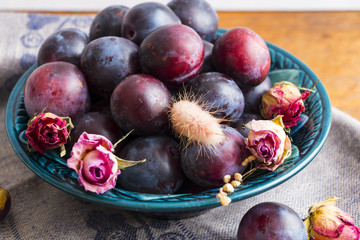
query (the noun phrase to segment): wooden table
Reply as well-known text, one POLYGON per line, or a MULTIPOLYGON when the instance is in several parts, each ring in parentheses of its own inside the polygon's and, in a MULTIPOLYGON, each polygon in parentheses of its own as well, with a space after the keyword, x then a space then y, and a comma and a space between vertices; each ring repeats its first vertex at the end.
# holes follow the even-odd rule
POLYGON ((312 69, 324 85, 329 95, 332 106, 334 106, 360 120, 360 12, 219 12, 219 27, 229 29, 240 26, 247 27, 255 31, 266 40, 282 48, 295 55, 312 69))

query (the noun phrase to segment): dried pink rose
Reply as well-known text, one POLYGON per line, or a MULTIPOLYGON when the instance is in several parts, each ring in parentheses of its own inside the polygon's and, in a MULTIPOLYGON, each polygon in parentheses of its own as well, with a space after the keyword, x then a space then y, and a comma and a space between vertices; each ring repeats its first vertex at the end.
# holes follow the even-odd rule
POLYGON ((284 126, 281 119, 281 116, 279 116, 272 120, 253 120, 247 125, 251 130, 248 136, 245 140, 246 146, 251 152, 252 156, 245 161, 246 164, 250 160, 256 160, 257 164, 256 167, 262 169, 266 169, 272 171, 276 170, 277 167, 282 164, 287 157, 291 155, 291 142, 285 132, 283 128, 284 126))
POLYGON ((277 83, 264 94, 262 98, 261 107, 261 113, 265 119, 272 119, 279 115, 283 115, 283 121, 286 128, 290 127, 295 126, 300 118, 300 114, 305 111, 304 100, 306 100, 311 93, 307 90, 302 93, 300 93, 299 89, 293 84, 289 82, 280 82, 282 83, 277 83))
POLYGON ((309 239, 312 240, 360 240, 360 229, 354 225, 353 218, 347 213, 341 210, 334 205, 338 199, 336 198, 329 198, 323 202, 313 205, 309 210, 309 215, 304 222, 307 227, 308 231, 309 239))
POLYGON ((134 161, 129 161, 121 159, 114 155, 114 146, 107 138, 101 135, 84 133, 83 132, 80 136, 78 140, 74 145, 72 149, 71 156, 67 161, 68 167, 75 170, 78 175, 78 182, 83 186, 86 191, 90 191, 99 194, 101 194, 115 187, 117 178, 120 173, 120 169, 132 166, 144 161, 146 160, 134 161))
POLYGON ((66 144, 71 130, 73 126, 70 118, 66 117, 60 117, 52 113, 41 113, 35 116, 29 120, 27 129, 25 133, 28 140, 29 148, 32 152, 34 150, 40 152, 41 154, 45 154, 45 150, 54 148, 61 147, 61 151, 60 155, 63 156, 65 155, 65 149, 64 144, 66 144))

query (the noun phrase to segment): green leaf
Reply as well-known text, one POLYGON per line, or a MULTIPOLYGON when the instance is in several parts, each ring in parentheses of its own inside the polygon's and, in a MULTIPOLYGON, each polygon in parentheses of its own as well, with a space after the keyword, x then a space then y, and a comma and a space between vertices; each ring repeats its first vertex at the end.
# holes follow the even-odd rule
MULTIPOLYGON (((310 222, 310 218, 308 217, 303 221, 307 231, 308 235, 310 235, 310 229, 311 227, 310 222)), ((310 239, 309 237, 308 239, 310 239)))
POLYGON ((334 197, 330 197, 326 199, 326 200, 313 205, 309 208, 309 213, 312 213, 313 212, 321 206, 326 205, 335 205, 336 203, 339 199, 340 198, 334 197))
POLYGON ((271 121, 283 128, 284 128, 284 124, 282 120, 283 115, 279 115, 277 116, 273 119, 271 121))
POLYGON ((141 160, 137 161, 131 161, 123 159, 120 158, 116 156, 116 158, 118 162, 118 169, 125 169, 125 168, 133 166, 146 161, 146 159, 141 160))
POLYGON ((293 144, 292 143, 291 150, 291 155, 286 159, 290 159, 297 158, 299 155, 299 151, 298 147, 293 144))
MULTIPOLYGON (((70 117, 60 117, 61 119, 66 121, 67 123, 68 124, 64 127, 68 129, 67 130, 70 136, 71 131, 74 127, 74 126, 70 117)), ((61 128, 60 130, 62 130, 61 128)))
POLYGON ((304 76, 304 72, 300 70, 294 69, 283 69, 279 70, 270 71, 268 75, 271 80, 272 84, 279 82, 286 81, 290 82, 297 86, 301 86, 302 84, 302 80, 304 76))

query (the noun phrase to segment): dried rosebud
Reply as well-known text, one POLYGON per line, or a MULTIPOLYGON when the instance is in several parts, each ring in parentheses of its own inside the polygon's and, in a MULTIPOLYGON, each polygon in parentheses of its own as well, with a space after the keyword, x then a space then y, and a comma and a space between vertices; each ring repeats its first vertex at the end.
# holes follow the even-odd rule
POLYGON ((54 148, 61 147, 61 151, 60 155, 63 156, 65 155, 65 149, 64 144, 66 144, 71 130, 73 126, 69 117, 60 117, 52 113, 41 113, 35 116, 29 120, 27 129, 25 133, 28 140, 29 148, 30 151, 37 151, 41 153, 41 154, 45 154, 45 150, 54 148))
POLYGON ((331 240, 335 239, 340 240, 360 240, 360 229, 354 225, 353 218, 347 213, 341 210, 334 205, 338 199, 336 198, 329 198, 323 202, 313 205, 309 210, 309 216, 305 220, 305 225, 307 226, 309 238, 311 240, 331 240))
POLYGON ((272 119, 279 115, 283 115, 283 121, 286 128, 290 127, 295 126, 300 118, 300 114, 305 111, 304 100, 306 100, 311 93, 307 90, 302 93, 300 93, 299 89, 293 84, 289 82, 280 82, 282 83, 277 83, 264 94, 262 98, 261 107, 261 113, 265 119, 272 119))
POLYGON ((281 116, 279 116, 272 120, 253 120, 247 125, 251 130, 248 136, 245 140, 246 146, 251 152, 256 159, 255 159, 257 163, 256 167, 262 169, 266 169, 272 171, 274 171, 278 166, 282 164, 287 157, 291 155, 291 142, 285 132, 283 128, 284 126, 281 120, 281 116))
POLYGON ((80 185, 84 186, 85 190, 100 194, 106 192, 106 191, 115 187, 117 178, 120 173, 120 169, 132 166, 144 161, 146 160, 136 161, 129 161, 121 159, 114 155, 114 146, 107 138, 101 135, 84 133, 83 132, 80 136, 78 140, 74 145, 72 149, 71 156, 67 161, 68 167, 75 170, 77 172, 80 185))

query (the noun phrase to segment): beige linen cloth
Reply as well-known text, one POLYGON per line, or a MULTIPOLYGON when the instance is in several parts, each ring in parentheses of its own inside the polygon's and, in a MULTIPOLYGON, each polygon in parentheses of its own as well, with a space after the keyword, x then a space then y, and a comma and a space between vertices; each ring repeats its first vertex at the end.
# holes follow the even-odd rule
POLYGON ((176 239, 236 239, 237 230, 240 220, 246 211, 255 204, 266 201, 274 201, 283 203, 293 208, 304 219, 309 206, 331 196, 336 196, 342 199, 336 205, 353 215, 356 225, 360 226, 360 122, 335 108, 332 109, 332 126, 326 143, 318 155, 306 168, 286 182, 271 190, 251 198, 231 204, 227 207, 218 207, 199 216, 185 219, 168 220, 152 218, 139 214, 106 208, 93 204, 85 203, 47 183, 27 168, 13 150, 8 140, 4 124, 6 102, 12 88, 23 72, 35 63, 37 52, 42 41, 49 35, 60 28, 76 27, 88 32, 93 16, 80 15, 76 16, 48 15, 12 13, 0 13, 0 113, 1 117, 0 126, 1 135, 0 142, 0 186, 7 189, 12 197, 12 205, 11 212, 4 221, 0 222, 0 239, 152 239, 157 240, 176 239))

